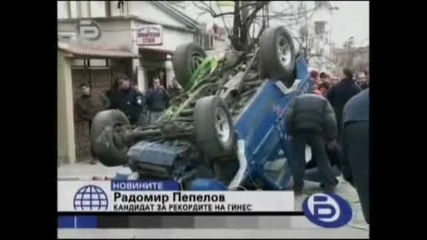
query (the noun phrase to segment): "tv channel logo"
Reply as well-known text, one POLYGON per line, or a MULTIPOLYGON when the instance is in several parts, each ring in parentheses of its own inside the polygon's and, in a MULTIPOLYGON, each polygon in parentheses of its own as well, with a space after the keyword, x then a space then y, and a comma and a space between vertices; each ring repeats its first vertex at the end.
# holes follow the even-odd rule
POLYGON ((104 210, 108 210, 108 197, 105 191, 101 188, 97 186, 93 185, 86 185, 79 189, 76 193, 74 197, 73 205, 75 210, 81 211, 104 210))
POLYGON ((344 226, 348 224, 353 218, 353 211, 350 205, 346 200, 339 196, 335 194, 328 194, 318 193, 312 195, 305 199, 303 206, 303 210, 306 217, 313 223, 319 226, 326 228, 339 228, 344 226))

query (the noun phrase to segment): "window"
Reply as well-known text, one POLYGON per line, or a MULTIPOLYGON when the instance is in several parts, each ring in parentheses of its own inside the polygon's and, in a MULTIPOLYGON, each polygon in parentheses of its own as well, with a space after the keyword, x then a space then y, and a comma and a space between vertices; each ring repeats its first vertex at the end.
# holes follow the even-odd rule
POLYGON ((69 3, 68 1, 69 5, 68 8, 69 6, 70 17, 73 18, 78 18, 79 16, 79 10, 77 6, 77 1, 70 1, 69 3))
POLYGON ((322 21, 323 22, 315 22, 315 34, 318 35, 325 34, 326 32, 326 22, 322 21))
POLYGON ((214 49, 214 36, 210 34, 206 33, 202 33, 194 35, 194 42, 202 47, 203 47, 204 50, 210 50, 214 49))
POLYGON ((113 1, 109 2, 111 4, 110 9, 111 7, 111 15, 114 16, 126 16, 128 13, 128 1, 113 1))
POLYGON ((90 16, 90 6, 88 1, 82 1, 78 2, 78 3, 80 11, 80 17, 83 18, 89 18, 90 16))
POLYGON ((58 19, 66 19, 70 17, 68 9, 69 11, 68 5, 69 5, 67 1, 58 1, 57 4, 57 15, 58 19))
POLYGON ((106 17, 106 10, 107 12, 106 5, 108 5, 105 1, 90 1, 90 16, 93 17, 106 17))

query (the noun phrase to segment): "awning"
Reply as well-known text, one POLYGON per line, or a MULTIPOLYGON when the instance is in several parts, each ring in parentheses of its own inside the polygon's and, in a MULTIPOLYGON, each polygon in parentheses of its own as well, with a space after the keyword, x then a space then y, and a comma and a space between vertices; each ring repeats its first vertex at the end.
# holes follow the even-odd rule
POLYGON ((146 51, 159 52, 161 53, 173 55, 174 53, 175 52, 167 49, 164 49, 156 47, 147 47, 149 46, 141 47, 140 45, 139 49, 142 51, 146 51))
POLYGON ((115 49, 109 49, 98 47, 90 47, 72 46, 68 44, 62 43, 58 43, 58 49, 63 51, 67 53, 67 57, 79 57, 102 58, 139 58, 139 55, 131 53, 130 51, 115 49))

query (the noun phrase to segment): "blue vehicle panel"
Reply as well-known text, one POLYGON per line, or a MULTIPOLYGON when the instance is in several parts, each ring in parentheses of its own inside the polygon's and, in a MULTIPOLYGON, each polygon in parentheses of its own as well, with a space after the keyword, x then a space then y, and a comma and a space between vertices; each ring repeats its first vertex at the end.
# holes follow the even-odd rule
MULTIPOLYGON (((274 163, 284 158, 288 159, 291 154, 291 150, 289 147, 289 141, 285 127, 285 116, 289 105, 293 100, 297 96, 311 91, 313 83, 310 78, 308 71, 308 65, 303 56, 296 58, 297 80, 291 88, 286 88, 281 81, 266 80, 258 89, 257 93, 252 98, 240 115, 235 120, 235 128, 238 139, 238 150, 237 157, 241 166, 229 186, 215 179, 207 179, 197 178, 191 181, 189 189, 203 191, 216 190, 220 191, 234 189, 238 184, 249 181, 262 183, 262 189, 267 190, 285 190, 291 177, 290 167, 290 162, 286 161, 284 166, 280 168, 276 176, 266 170, 265 166, 270 163, 274 163)), ((131 149, 128 154, 134 162, 143 159, 155 159, 161 158, 164 165, 169 162, 172 168, 178 166, 172 166, 174 161, 170 159, 175 159, 175 155, 179 154, 180 150, 168 148, 159 143, 157 147, 150 143, 140 142, 131 149), (152 146, 147 150, 147 144, 152 146), (165 147, 169 151, 164 151, 165 147)), ((158 159, 151 164, 159 164, 158 159)), ((143 162, 151 162, 147 160, 143 162)))
POLYGON ((279 81, 271 81, 267 80, 259 89, 256 95, 237 121, 235 126, 239 139, 244 140, 245 144, 245 153, 249 168, 248 174, 253 178, 258 178, 273 189, 283 189, 290 177, 289 170, 282 176, 283 180, 279 180, 280 184, 274 183, 278 180, 271 179, 264 171, 264 164, 269 161, 274 161, 278 159, 280 150, 282 149, 287 159, 290 151, 287 146, 287 141, 286 130, 284 127, 284 118, 288 106, 295 97, 300 94, 309 92, 313 84, 309 77, 307 63, 303 57, 297 58, 297 79, 302 79, 293 90, 286 89, 284 85, 279 81))

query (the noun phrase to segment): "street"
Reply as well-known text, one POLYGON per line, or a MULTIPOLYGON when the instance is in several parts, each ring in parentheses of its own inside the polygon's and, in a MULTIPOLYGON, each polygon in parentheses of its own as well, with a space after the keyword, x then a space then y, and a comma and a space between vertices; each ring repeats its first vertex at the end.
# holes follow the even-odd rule
POLYGON ((340 169, 350 172, 357 185, 364 207, 369 208, 369 72, 369 1, 57 1, 57 151, 58 211, 122 209, 127 215, 99 216, 99 212, 87 218, 74 216, 60 219, 59 238, 219 238, 368 238, 370 231, 363 215, 358 194, 354 188, 340 176, 340 169), (197 212, 202 203, 208 205, 207 212, 256 212, 273 211, 282 215, 260 216, 152 215, 152 204, 161 202, 156 211, 181 211, 169 206, 182 203, 182 212, 197 212), (142 180, 178 179, 172 188, 162 181, 157 189, 147 187, 141 182, 111 182, 102 180, 117 179, 138 179, 142 180), (302 185, 304 169, 304 146, 306 145, 306 161, 312 160, 304 170, 312 170, 311 163, 316 163, 319 171, 305 172, 305 179, 321 179, 322 184, 307 181, 302 185), (334 192, 349 202, 352 209, 342 199, 332 195, 317 196, 312 194, 332 191, 339 179, 334 192), (206 193, 207 189, 234 190, 226 193, 216 192, 206 193), (172 191, 154 195, 149 191, 164 189, 172 191), (196 193, 180 192, 180 189, 202 190, 196 193), (351 223, 338 229, 327 228, 348 223, 352 215, 351 223), (190 200, 181 200, 181 195, 189 195, 190 200), (311 223, 308 218, 320 225, 325 224, 323 228, 311 223), (282 216, 295 209, 293 216, 282 216), (315 150, 313 158, 308 144, 315 150), (290 180, 292 175, 296 178, 295 184, 290 180))

